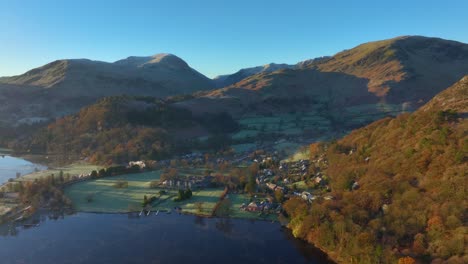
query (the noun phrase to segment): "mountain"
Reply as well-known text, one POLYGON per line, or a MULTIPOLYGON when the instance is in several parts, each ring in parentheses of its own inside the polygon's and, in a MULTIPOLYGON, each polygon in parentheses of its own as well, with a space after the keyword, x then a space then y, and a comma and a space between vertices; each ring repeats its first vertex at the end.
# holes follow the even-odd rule
POLYGON ((215 83, 216 87, 220 88, 228 86, 238 82, 250 76, 261 73, 270 73, 282 69, 290 69, 295 67, 295 65, 281 64, 270 63, 262 66, 253 67, 249 68, 242 69, 237 72, 233 74, 227 75, 221 75, 214 78, 213 80, 215 83))
POLYGON ((340 72, 367 79, 369 81, 367 86, 370 92, 390 102, 399 103, 405 101, 427 101, 440 91, 440 87, 446 87, 468 72, 468 44, 437 38, 431 38, 419 36, 403 36, 396 38, 362 44, 350 50, 346 50, 335 55, 328 60, 306 63, 302 66, 306 68, 315 68, 323 72, 340 72))
POLYGON ((193 69, 183 60, 172 54, 158 54, 150 57, 131 57, 111 63, 81 59, 59 60, 17 76, 0 78, 0 83, 5 84, 24 86, 31 86, 53 90, 58 93, 92 96, 108 96, 123 93, 153 96, 162 96, 193 92, 199 90, 213 88, 211 80, 193 69))
MULTIPOLYGON (((468 44, 447 40, 417 36, 405 36, 386 40, 366 43, 332 56, 303 61, 295 65, 273 64, 241 70, 233 75, 219 77, 214 82, 189 67, 186 62, 171 54, 163 54, 147 57, 131 57, 111 63, 83 60, 62 60, 51 63, 18 76, 0 78, 0 125, 26 123, 44 120, 77 112, 82 107, 94 103, 97 99, 107 96, 126 94, 162 97, 184 94, 193 94, 174 104, 192 111, 196 115, 202 115, 206 113, 227 112, 234 116, 253 115, 269 115, 277 113, 308 112, 319 109, 322 115, 332 120, 335 125, 349 120, 373 120, 387 114, 393 114, 416 109, 446 87, 468 73, 468 44), (230 84, 225 87, 213 90, 215 86, 230 84), (373 116, 362 118, 363 114, 373 116), (347 118, 353 115, 357 118, 347 118)), ((351 126, 363 123, 353 121, 351 126)))
POLYGON ((222 75, 218 76, 213 79, 217 88, 220 88, 232 85, 244 79, 256 74, 265 73, 272 73, 272 72, 284 69, 294 69, 303 67, 313 62, 317 62, 328 59, 330 57, 324 56, 322 57, 316 58, 300 62, 294 65, 286 64, 280 64, 272 63, 261 66, 254 67, 242 69, 232 74, 222 75))
POLYGON ((82 59, 60 60, 48 64, 17 76, 0 78, 0 99, 14 97, 19 100, 2 106, 2 111, 20 107, 15 120, 26 117, 54 117, 57 112, 59 116, 65 113, 71 113, 88 104, 106 96, 120 95, 124 94, 162 97, 180 94, 189 94, 199 90, 213 89, 214 85, 211 80, 190 67, 185 61, 172 54, 159 54, 149 57, 131 57, 111 63, 82 59))
POLYGON ((242 80, 234 85, 224 88, 207 92, 200 96, 190 100, 177 103, 181 106, 189 108, 194 114, 201 114, 219 111, 225 111, 237 116, 246 113, 256 113, 260 114, 277 113, 282 113, 294 110, 299 111, 314 105, 327 105, 327 107, 349 105, 353 104, 357 100, 362 103, 376 101, 372 95, 367 92, 365 79, 339 73, 323 73, 314 69, 300 69, 296 70, 286 69, 274 72, 257 74, 242 80))
POLYGON ((429 102, 413 114, 404 114, 394 118, 386 118, 354 131, 336 142, 315 144, 311 145, 311 164, 313 164, 308 181, 315 182, 315 174, 329 182, 331 192, 324 194, 331 199, 317 199, 311 204, 307 204, 300 199, 290 199, 284 206, 291 218, 289 226, 295 235, 312 243, 328 252, 338 263, 410 263, 402 260, 415 259, 422 263, 466 263, 468 258, 465 245, 466 233, 466 211, 463 206, 466 202, 466 179, 468 171, 468 122, 466 114, 468 105, 468 74, 457 83, 437 95, 429 102))
MULTIPOLYGON (((468 72, 468 44, 447 40, 417 36, 405 36, 392 39, 367 43, 358 46, 352 49, 341 52, 333 56, 298 63, 293 69, 284 69, 271 72, 257 73, 229 86, 206 93, 194 99, 180 104, 196 112, 211 111, 219 107, 237 114, 252 113, 252 106, 264 112, 277 109, 278 105, 269 102, 293 98, 308 100, 311 104, 318 102, 324 102, 328 108, 333 109, 352 106, 381 103, 415 109, 441 91, 441 87, 447 87, 468 72)), ((279 105, 281 110, 299 108, 306 110, 303 106, 289 105, 279 105)))

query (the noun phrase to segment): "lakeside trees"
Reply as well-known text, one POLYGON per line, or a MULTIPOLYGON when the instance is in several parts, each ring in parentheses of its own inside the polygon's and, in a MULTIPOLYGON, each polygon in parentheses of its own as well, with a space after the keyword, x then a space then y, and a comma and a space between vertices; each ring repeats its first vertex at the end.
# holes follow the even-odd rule
POLYGON ((177 202, 178 202, 189 199, 192 197, 192 193, 191 189, 187 189, 185 190, 179 189, 178 192, 178 196, 173 200, 177 202))
POLYGON ((63 207, 67 207, 71 206, 71 202, 64 194, 59 185, 64 183, 56 180, 54 175, 40 179, 36 179, 33 181, 21 181, 16 183, 18 187, 19 196, 21 203, 35 207, 33 208, 45 207, 53 209, 59 209, 63 207))

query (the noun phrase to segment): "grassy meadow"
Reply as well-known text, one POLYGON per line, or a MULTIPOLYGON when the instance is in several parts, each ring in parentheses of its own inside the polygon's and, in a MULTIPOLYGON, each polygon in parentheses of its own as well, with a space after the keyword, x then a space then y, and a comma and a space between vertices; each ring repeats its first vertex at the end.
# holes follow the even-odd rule
MULTIPOLYGON (((163 188, 150 188, 150 181, 159 180, 161 172, 159 171, 141 173, 116 176, 90 180, 71 185, 65 189, 65 194, 71 199, 76 210, 86 212, 105 212, 112 213, 138 211, 141 210, 141 204, 145 195, 148 197, 155 196, 159 198, 152 204, 152 210, 170 210, 176 207, 180 207, 184 212, 205 215, 211 215, 212 211, 223 191, 223 188, 218 188, 199 190, 194 190, 192 198, 179 202, 172 201, 177 195, 177 190, 170 190, 165 194, 160 197, 159 193, 163 188), (113 185, 121 181, 126 181, 129 187, 117 188, 113 185), (197 207, 197 203, 201 203, 201 210, 197 207), (87 201, 91 195, 93 201, 87 201)), ((193 172, 202 174, 200 169, 193 172)), ((180 175, 183 175, 189 172, 181 172, 180 175)))
MULTIPOLYGON (((150 188, 151 181, 160 180, 161 171, 155 171, 149 172, 116 176, 90 180, 74 184, 65 188, 65 195, 71 199, 75 210, 82 212, 118 213, 133 212, 137 212, 142 209, 141 205, 145 194, 148 198, 154 196, 158 198, 149 207, 151 211, 170 211, 177 207, 181 208, 182 212, 206 216, 211 216, 214 208, 219 201, 225 188, 210 188, 197 190, 193 190, 193 194, 191 198, 183 201, 177 202, 173 199, 177 197, 177 190, 171 190, 160 188, 150 188), (123 181, 127 182, 129 186, 122 188, 116 188, 115 184, 123 181), (166 194, 160 195, 160 190, 165 190, 166 194)), ((250 196, 245 194, 228 194, 228 198, 231 202, 230 217, 239 218, 270 220, 276 220, 276 215, 261 216, 259 212, 250 213, 239 209, 242 204, 250 202, 250 196)), ((188 169, 181 169, 180 176, 187 175, 201 175, 205 172, 203 168, 199 168, 191 171, 188 169)))
POLYGON ((112 212, 110 213, 121 212, 136 211, 140 210, 144 195, 150 196, 157 195, 159 190, 149 188, 150 181, 159 180, 160 175, 160 171, 151 172, 123 175, 90 180, 74 184, 65 189, 65 195, 71 199, 74 207, 77 211, 92 212, 112 212), (117 188, 113 185, 120 181, 128 181, 128 187, 124 188, 117 188), (87 199, 91 195, 92 201, 88 203, 87 199))
POLYGON ((59 175, 60 171, 63 171, 64 176, 65 175, 69 174, 70 176, 74 176, 84 174, 88 174, 92 171, 95 170, 97 171, 103 167, 95 165, 94 165, 86 163, 75 163, 73 164, 61 167, 51 168, 48 169, 43 171, 36 172, 22 176, 19 180, 33 180, 39 178, 46 177, 52 174, 56 175, 55 176, 59 175))

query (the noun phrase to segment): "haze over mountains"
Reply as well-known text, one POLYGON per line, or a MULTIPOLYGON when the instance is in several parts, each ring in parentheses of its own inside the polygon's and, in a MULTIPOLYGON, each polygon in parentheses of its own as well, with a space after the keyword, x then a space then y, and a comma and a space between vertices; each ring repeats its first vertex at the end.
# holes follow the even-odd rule
POLYGON ((304 110, 313 105, 321 105, 325 108, 334 109, 382 102, 415 109, 468 72, 468 45, 460 42, 416 36, 406 36, 387 40, 366 43, 332 56, 304 61, 294 65, 272 63, 264 66, 243 69, 234 74, 220 76, 211 80, 190 67, 185 61, 171 54, 160 54, 148 57, 131 57, 111 63, 87 60, 62 60, 56 61, 18 76, 0 78, 0 117, 0 121, 10 124, 60 116, 73 113, 103 97, 123 94, 162 97, 206 91, 176 104, 197 114, 226 111, 234 115, 241 115, 247 112, 263 114, 267 113, 304 110))

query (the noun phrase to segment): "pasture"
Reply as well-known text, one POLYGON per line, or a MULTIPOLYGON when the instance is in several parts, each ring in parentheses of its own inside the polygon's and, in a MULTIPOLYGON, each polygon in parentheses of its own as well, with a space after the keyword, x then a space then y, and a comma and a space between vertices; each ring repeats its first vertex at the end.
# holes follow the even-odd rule
POLYGON ((159 170, 153 172, 149 172, 108 177, 90 180, 74 184, 65 188, 65 195, 71 199, 74 207, 77 211, 88 212, 108 212, 112 213, 121 212, 137 211, 141 210, 141 205, 144 195, 151 196, 158 196, 159 189, 151 189, 149 185, 152 180, 159 180, 160 174, 159 170), (124 188, 115 188, 114 185, 119 181, 128 181, 128 187, 124 188), (91 197, 90 201, 87 200, 91 197))
MULTIPOLYGON (((95 179, 73 184, 65 189, 65 193, 72 201, 74 207, 77 211, 88 212, 95 212, 118 213, 140 211, 144 195, 148 197, 154 196, 158 198, 151 206, 151 211, 162 210, 166 211, 171 210, 175 207, 180 207, 184 212, 202 215, 210 215, 223 191, 223 188, 214 188, 197 190, 193 190, 193 195, 190 199, 179 202, 173 200, 177 195, 177 190, 161 188, 150 188, 150 181, 160 180, 161 171, 150 172, 124 175, 95 179), (116 188, 115 184, 120 181, 124 181, 128 182, 128 187, 120 188, 116 188), (167 192, 161 196, 159 195, 162 190, 167 192), (197 207, 199 202, 202 208, 197 207)), ((190 175, 198 174, 203 175, 203 169, 195 169, 190 175)), ((182 170, 180 176, 189 175, 189 172, 182 170)))
POLYGON ((60 175, 59 174, 61 170, 65 176, 66 175, 68 174, 71 176, 75 176, 83 174, 87 175, 88 174, 92 171, 94 170, 98 171, 103 167, 99 166, 90 164, 81 162, 82 163, 76 163, 69 165, 61 167, 49 168, 49 169, 37 172, 33 172, 33 173, 22 176, 19 180, 33 180, 35 179, 49 176, 53 174, 56 176, 60 175))

